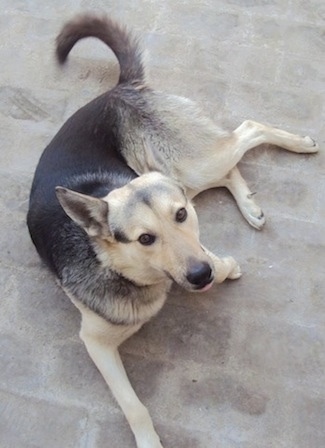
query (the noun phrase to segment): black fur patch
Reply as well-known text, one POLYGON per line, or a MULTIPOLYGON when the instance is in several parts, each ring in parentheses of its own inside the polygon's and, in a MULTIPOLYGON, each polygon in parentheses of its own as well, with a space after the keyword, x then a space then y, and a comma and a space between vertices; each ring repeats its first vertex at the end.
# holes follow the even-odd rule
POLYGON ((118 229, 116 229, 115 231, 114 229, 113 235, 116 241, 127 244, 128 243, 132 242, 131 241, 122 230, 118 229))

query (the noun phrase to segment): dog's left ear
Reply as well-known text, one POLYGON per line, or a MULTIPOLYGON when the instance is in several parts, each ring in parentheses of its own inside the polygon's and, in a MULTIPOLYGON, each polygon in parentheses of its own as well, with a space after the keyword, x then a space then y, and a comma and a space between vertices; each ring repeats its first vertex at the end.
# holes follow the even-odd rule
POLYGON ((68 216, 88 233, 89 236, 108 236, 110 233, 108 225, 108 204, 103 200, 76 192, 63 187, 58 186, 56 189, 56 195, 62 207, 68 216))

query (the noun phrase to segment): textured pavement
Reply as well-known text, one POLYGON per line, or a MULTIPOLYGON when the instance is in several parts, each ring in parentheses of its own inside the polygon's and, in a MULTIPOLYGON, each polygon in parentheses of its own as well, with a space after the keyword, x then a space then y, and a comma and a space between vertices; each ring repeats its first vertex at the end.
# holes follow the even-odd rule
MULTIPOLYGON (((209 114, 230 130, 247 118, 271 124, 295 133, 312 135, 325 148, 324 106, 325 90, 325 4, 323 0, 239 0, 157 1, 62 0, 48 1, 0 0, 1 14, 0 23, 0 170, 1 182, 0 205, 1 221, 0 250, 1 311, 0 319, 0 448, 131 448, 135 446, 131 432, 121 412, 78 338, 79 315, 42 265, 30 241, 25 222, 30 184, 37 161, 46 144, 73 111, 114 84, 118 73, 116 60, 104 45, 94 40, 82 41, 73 51, 66 68, 57 67, 53 58, 54 38, 65 20, 84 10, 105 11, 134 28, 143 38, 148 79, 153 87, 192 97, 203 104, 209 114)), ((204 244, 219 255, 232 254, 241 263, 244 275, 238 282, 226 282, 203 295, 188 294, 175 287, 162 312, 122 347, 122 355, 132 383, 139 396, 149 409, 165 448, 321 448, 325 443, 325 155, 298 155, 264 145, 246 155, 241 164, 242 171, 268 219, 263 231, 257 232, 244 221, 229 194, 221 189, 203 193, 196 201, 204 244)))

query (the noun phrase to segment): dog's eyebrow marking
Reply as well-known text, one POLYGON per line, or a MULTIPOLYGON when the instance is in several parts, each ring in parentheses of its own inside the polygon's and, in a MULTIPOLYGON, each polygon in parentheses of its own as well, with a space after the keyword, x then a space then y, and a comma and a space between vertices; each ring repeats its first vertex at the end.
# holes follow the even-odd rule
POLYGON ((140 202, 145 204, 146 205, 151 208, 152 206, 152 195, 155 189, 155 188, 146 187, 138 190, 135 190, 129 201, 128 206, 129 207, 130 207, 136 203, 140 202))
MULTIPOLYGON (((141 201, 150 206, 152 202, 152 197, 153 195, 166 194, 173 194, 175 188, 171 185, 167 185, 160 183, 155 184, 157 185, 153 185, 142 188, 135 192, 135 195, 137 199, 141 201)), ((182 194, 184 194, 183 192, 182 190, 182 194)))
POLYGON ((118 229, 116 229, 115 231, 114 229, 113 235, 116 241, 127 244, 128 243, 132 242, 131 241, 122 230, 118 229))
MULTIPOLYGON (((130 211, 136 204, 140 203, 144 204, 153 209, 156 201, 155 196, 166 195, 175 195, 175 185, 164 184, 162 183, 156 183, 158 184, 143 187, 138 189, 130 185, 132 192, 130 196, 126 205, 130 211)), ((187 204, 188 199, 182 187, 176 184, 177 189, 185 199, 187 204)))
POLYGON ((149 189, 148 188, 141 191, 140 190, 136 196, 140 199, 139 200, 145 204, 149 207, 151 207, 152 203, 152 195, 149 189))

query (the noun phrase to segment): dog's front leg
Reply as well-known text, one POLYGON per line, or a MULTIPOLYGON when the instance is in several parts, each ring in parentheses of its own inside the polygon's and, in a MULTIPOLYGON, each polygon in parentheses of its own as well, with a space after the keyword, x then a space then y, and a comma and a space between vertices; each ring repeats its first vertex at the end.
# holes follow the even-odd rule
POLYGON ((205 252, 212 260, 214 265, 215 271, 215 279, 216 283, 222 283, 226 279, 236 279, 240 278, 242 274, 241 269, 239 265, 234 258, 230 256, 221 258, 218 257, 210 251, 203 246, 202 247, 205 252))
POLYGON ((138 398, 129 381, 120 357, 117 346, 139 329, 140 325, 132 327, 124 327, 120 325, 112 325, 91 311, 78 306, 82 314, 82 320, 80 336, 84 343, 90 356, 101 373, 125 415, 129 423, 135 437, 138 448, 163 448, 158 437, 147 409, 138 398))

